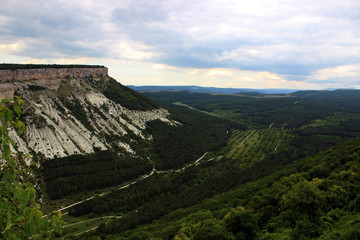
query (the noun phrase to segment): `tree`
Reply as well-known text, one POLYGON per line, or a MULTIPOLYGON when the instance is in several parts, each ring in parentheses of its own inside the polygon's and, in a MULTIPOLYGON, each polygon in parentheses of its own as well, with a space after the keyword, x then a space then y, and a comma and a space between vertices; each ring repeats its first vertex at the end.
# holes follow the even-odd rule
POLYGON ((320 180, 315 180, 311 183, 297 173, 288 177, 285 177, 280 180, 280 187, 282 184, 282 189, 287 191, 280 197, 280 210, 282 210, 281 217, 285 220, 289 221, 290 225, 293 229, 293 237, 296 239, 307 238, 311 237, 312 238, 317 237, 321 231, 321 219, 323 203, 326 197, 322 193, 316 186, 316 182, 320 180))
POLYGON ((21 107, 24 101, 19 98, 14 98, 10 99, 3 99, 0 103, 0 142, 1 140, 0 171, 0 238, 5 239, 45 239, 55 234, 60 232, 61 212, 54 212, 48 216, 44 216, 40 209, 40 205, 35 200, 36 191, 31 180, 32 175, 31 171, 26 165, 24 159, 11 153, 11 146, 14 146, 14 142, 9 136, 10 129, 15 129, 20 136, 25 131, 25 124, 19 120, 22 112, 21 107))
POLYGON ((242 240, 243 239, 256 239, 257 235, 257 233, 259 230, 258 226, 252 214, 243 207, 240 206, 235 209, 233 208, 225 215, 224 219, 223 219, 226 225, 227 229, 235 235, 236 239, 242 240))

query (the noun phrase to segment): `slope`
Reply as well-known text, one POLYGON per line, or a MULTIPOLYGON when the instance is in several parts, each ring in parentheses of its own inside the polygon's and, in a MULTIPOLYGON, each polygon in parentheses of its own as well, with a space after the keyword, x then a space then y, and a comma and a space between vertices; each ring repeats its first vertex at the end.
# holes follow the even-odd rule
MULTIPOLYGON (((315 113, 319 107, 326 104, 326 100, 313 105, 316 100, 311 98, 303 104, 308 107, 307 111, 300 111, 293 115, 281 109, 289 103, 296 108, 292 97, 288 97, 282 104, 278 105, 254 98, 242 98, 238 101, 236 96, 213 96, 197 94, 177 93, 173 96, 167 93, 165 98, 174 99, 180 97, 188 104, 203 109, 211 105, 219 110, 238 107, 239 102, 245 106, 249 102, 257 116, 264 107, 271 107, 268 117, 271 124, 260 124, 256 118, 249 124, 257 128, 233 131, 226 147, 208 153, 199 163, 181 171, 167 171, 155 172, 152 176, 121 191, 113 192, 103 197, 99 197, 70 209, 69 215, 79 217, 85 217, 93 214, 106 215, 112 213, 121 214, 121 218, 101 224, 96 233, 81 233, 81 238, 95 238, 99 236, 111 239, 283 239, 334 239, 338 236, 343 239, 356 238, 358 234, 358 204, 359 156, 358 139, 347 140, 358 136, 359 109, 355 106, 351 108, 332 105, 335 101, 329 96, 330 101, 323 112, 315 113), (279 128, 273 123, 279 110, 300 123, 291 129, 282 124, 279 128), (214 98, 231 99, 227 104, 214 98), (192 100, 186 99, 189 94, 192 100)), ((341 104, 345 105, 352 99, 345 99, 341 104)))

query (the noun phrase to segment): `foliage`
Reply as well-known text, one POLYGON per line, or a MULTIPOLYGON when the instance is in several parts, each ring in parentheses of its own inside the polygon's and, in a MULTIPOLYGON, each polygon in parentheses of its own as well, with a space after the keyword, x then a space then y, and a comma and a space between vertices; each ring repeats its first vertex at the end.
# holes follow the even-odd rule
POLYGON ((103 93, 106 97, 112 100, 117 103, 121 104, 122 106, 131 110, 151 110, 155 108, 158 108, 160 106, 155 102, 150 100, 142 95, 131 89, 122 85, 114 79, 110 78, 109 79, 106 83, 104 88, 103 93))
POLYGON ((315 98, 297 95, 280 99, 198 94, 180 93, 148 93, 168 105, 172 118, 182 124, 175 127, 156 121, 150 123, 148 131, 154 138, 154 144, 150 156, 157 170, 182 167, 188 162, 193 161, 207 151, 214 150, 196 166, 189 167, 182 171, 158 171, 151 176, 128 187, 90 200, 69 209, 69 216, 102 216, 109 213, 122 214, 121 218, 101 224, 96 232, 84 234, 81 238, 101 236, 111 239, 296 239, 356 239, 359 235, 360 188, 358 184, 360 180, 360 158, 359 119, 360 103, 356 92, 347 98, 344 94, 336 98, 323 97, 315 98), (171 104, 179 101, 203 112, 171 104), (221 119, 213 116, 220 113, 230 113, 221 119), (229 120, 248 124, 248 129, 229 120))
POLYGON ((244 128, 242 126, 220 118, 206 115, 206 114, 180 107, 170 109, 170 112, 173 119, 182 125, 172 126, 159 120, 148 123, 147 131, 153 136, 154 146, 153 148, 154 158, 159 165, 155 166, 159 169, 175 169, 184 166, 184 164, 194 161, 203 155, 206 151, 214 151, 219 149, 226 144, 226 140, 230 135, 232 128, 244 128))
POLYGON ((129 155, 123 155, 119 156, 113 152, 109 151, 99 151, 92 154, 84 155, 74 155, 62 158, 56 158, 44 161, 42 166, 42 170, 46 188, 46 191, 50 198, 55 199, 74 193, 90 190, 104 188, 110 186, 117 185, 128 180, 136 178, 152 170, 152 167, 148 160, 143 159, 129 155))
POLYGON ((257 233, 259 230, 256 222, 253 216, 250 212, 246 211, 245 208, 241 207, 237 207, 236 209, 232 208, 227 214, 224 218, 224 221, 228 230, 233 233, 237 240, 238 239, 250 239, 248 240, 256 239, 257 233))
POLYGON ((1 131, 1 145, 2 153, 0 163, 0 180, 0 237, 6 239, 39 239, 48 238, 54 234, 61 232, 60 221, 61 217, 61 213, 57 212, 53 212, 49 217, 44 217, 40 210, 40 206, 35 200, 35 196, 36 192, 31 181, 31 172, 26 166, 24 160, 11 154, 10 146, 14 145, 14 141, 9 137, 9 129, 13 129, 17 130, 18 134, 22 134, 26 126, 20 121, 22 100, 18 98, 14 99, 2 99, 0 109, 1 131))
MULTIPOLYGON (((332 236, 331 240, 339 233, 343 240, 350 236, 357 236, 357 221, 351 221, 351 217, 359 213, 359 193, 360 187, 356 184, 360 179, 359 173, 360 139, 355 139, 306 159, 285 164, 284 159, 274 168, 275 161, 270 164, 271 158, 265 158, 253 166, 243 170, 235 168, 230 169, 234 160, 223 159, 218 163, 211 162, 187 170, 181 174, 158 176, 151 178, 115 195, 110 194, 104 199, 97 199, 98 205, 102 202, 108 203, 112 202, 116 206, 122 206, 122 212, 129 203, 134 204, 130 210, 138 209, 138 212, 125 215, 122 219, 102 226, 98 231, 104 234, 123 232, 120 236, 125 236, 125 230, 142 231, 139 225, 147 223, 145 231, 151 236, 166 239, 201 239, 201 236, 216 236, 220 239, 328 239, 322 236, 332 236), (144 193, 145 188, 147 193, 136 198, 130 198, 133 193, 144 193), (205 223, 213 228, 207 231, 208 235, 200 229, 206 229, 205 223), (205 211, 210 210, 205 214, 191 215, 197 211, 205 211), (114 202, 115 199, 126 199, 129 197, 128 201, 114 202), (174 229, 170 232, 161 231, 165 226, 169 229, 174 229), (142 199, 137 205, 135 199, 142 199)), ((277 157, 286 158, 286 156, 277 152, 277 157)))
POLYGON ((291 96, 269 97, 248 97, 232 95, 217 95, 205 93, 173 92, 144 92, 145 95, 161 103, 170 105, 175 102, 180 102, 188 105, 196 109, 219 115, 236 121, 245 122, 253 126, 267 127, 273 123, 273 127, 281 127, 286 123, 286 128, 290 128, 299 127, 309 123, 315 119, 320 119, 332 115, 336 112, 360 112, 360 91, 352 91, 331 91, 322 93, 317 91, 322 97, 318 98, 311 96, 306 97, 300 92, 295 93, 291 96), (333 97, 339 95, 342 97, 333 97))

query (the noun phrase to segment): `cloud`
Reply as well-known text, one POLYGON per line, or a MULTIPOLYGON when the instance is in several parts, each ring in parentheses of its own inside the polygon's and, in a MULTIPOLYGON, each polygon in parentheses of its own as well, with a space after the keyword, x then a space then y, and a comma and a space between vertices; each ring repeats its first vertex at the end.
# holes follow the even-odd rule
POLYGON ((209 70, 206 74, 208 76, 212 77, 216 76, 214 77, 221 76, 226 76, 228 77, 233 75, 231 70, 229 69, 213 69, 209 70))
MULTIPOLYGON (((340 66, 353 66, 357 68, 360 63, 360 2, 356 0, 333 1, 321 0, 316 1, 310 0, 275 0, 271 1, 257 0, 248 1, 228 0, 221 1, 211 0, 206 1, 198 0, 189 1, 181 0, 166 1, 162 0, 124 0, 120 1, 110 0, 97 1, 93 0, 80 0, 75 2, 69 0, 37 1, 15 0, 3 0, 0 9, 0 50, 7 55, 33 59, 77 59, 86 58, 109 59, 127 62, 136 61, 144 65, 149 64, 148 71, 160 70, 189 69, 213 69, 213 76, 235 78, 234 70, 258 72, 266 79, 264 72, 268 72, 297 83, 312 84, 326 83, 321 78, 345 82, 338 77, 323 77, 331 74, 323 69, 333 69, 332 74, 344 74, 333 70, 340 66), (214 69, 226 70, 234 75, 228 76, 222 75, 214 69)), ((345 77, 346 81, 357 83, 353 78, 345 77)))
POLYGON ((350 65, 344 65, 331 68, 326 68, 318 70, 311 76, 306 79, 307 82, 325 84, 329 86, 340 87, 348 87, 359 86, 360 84, 360 64, 352 64, 350 65))
POLYGON ((0 50, 1 52, 6 54, 13 53, 17 53, 21 51, 24 47, 24 46, 23 42, 15 42, 17 43, 4 44, 0 44, 0 50))
MULTIPOLYGON (((201 86, 212 86, 226 88, 230 87, 237 88, 253 88, 257 89, 274 88, 304 89, 319 89, 321 88, 320 84, 309 82, 290 80, 283 76, 278 74, 266 71, 253 71, 234 69, 211 68, 209 69, 184 69, 187 75, 188 80, 189 83, 193 82, 197 82, 201 86)), ((187 85, 193 85, 192 83, 187 85)))
POLYGON ((139 43, 126 41, 122 41, 122 42, 111 44, 111 55, 115 58, 127 59, 134 60, 139 60, 137 61, 152 59, 156 57, 157 56, 161 55, 160 53, 154 52, 152 47, 139 43))
POLYGON ((163 64, 153 64, 152 67, 153 69, 158 70, 165 70, 163 69, 172 70, 178 70, 178 68, 176 67, 163 64))

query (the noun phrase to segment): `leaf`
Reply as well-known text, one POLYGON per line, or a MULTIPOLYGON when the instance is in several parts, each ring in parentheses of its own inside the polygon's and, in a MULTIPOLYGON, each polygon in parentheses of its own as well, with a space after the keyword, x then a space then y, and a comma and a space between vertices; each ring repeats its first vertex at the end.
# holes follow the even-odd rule
POLYGON ((13 113, 10 109, 6 109, 4 113, 4 118, 5 122, 10 122, 13 118, 13 113))
POLYGON ((24 103, 23 99, 19 98, 21 97, 15 96, 19 105, 23 105, 24 103))
POLYGON ((7 156, 9 156, 11 152, 10 147, 8 145, 4 145, 6 146, 3 146, 4 155, 7 156))
POLYGON ((24 220, 25 218, 26 217, 19 215, 21 216, 17 216, 14 221, 15 222, 20 222, 24 220))
POLYGON ((6 147, 4 146, 8 145, 8 141, 9 137, 6 135, 5 135, 2 140, 1 145, 2 143, 2 147, 6 147))
POLYGON ((1 126, 1 130, 2 136, 4 136, 6 132, 7 128, 6 130, 6 127, 1 126))
POLYGON ((3 105, 10 100, 6 98, 5 98, 1 100, 0 104, 3 105))
POLYGON ((19 135, 20 135, 24 132, 25 128, 25 125, 22 121, 18 121, 17 124, 17 130, 19 135))
POLYGON ((7 214, 7 224, 5 230, 2 232, 5 232, 11 228, 13 224, 12 225, 11 218, 11 214, 9 211, 7 214))
POLYGON ((17 113, 18 117, 19 119, 21 115, 21 111, 22 112, 20 107, 18 105, 14 105, 13 108, 16 113, 17 113))

